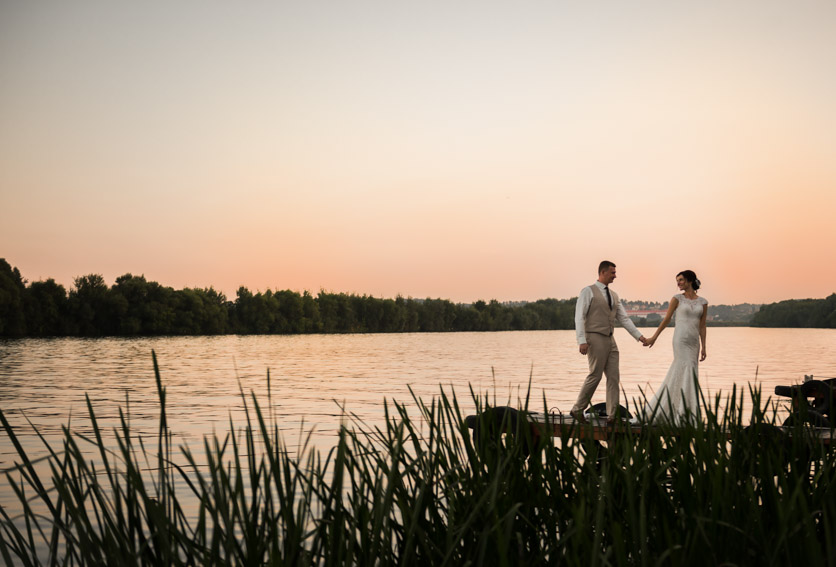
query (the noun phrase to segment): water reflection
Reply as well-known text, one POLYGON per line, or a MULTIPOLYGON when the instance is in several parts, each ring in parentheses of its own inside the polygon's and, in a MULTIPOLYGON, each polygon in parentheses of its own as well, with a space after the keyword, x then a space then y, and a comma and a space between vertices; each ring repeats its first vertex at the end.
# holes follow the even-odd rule
MULTIPOLYGON (((118 426, 119 408, 123 408, 136 434, 155 435, 160 411, 151 357, 155 350, 167 396, 169 422, 179 442, 198 447, 204 434, 227 431, 230 418, 238 425, 244 424, 242 393, 254 392, 262 404, 267 405, 267 378, 269 370, 273 407, 290 448, 294 448, 301 428, 316 428, 315 443, 330 447, 340 423, 343 407, 372 425, 383 420, 383 400, 410 401, 409 388, 426 400, 438 394, 440 385, 456 393, 466 412, 473 408, 468 388, 490 393, 503 403, 523 398, 530 379, 534 406, 568 410, 587 371, 586 360, 577 353, 573 331, 485 333, 353 335, 178 337, 126 339, 26 339, 0 342, 0 406, 33 449, 38 446, 23 418, 28 417, 47 438, 55 438, 71 418, 74 428, 87 429, 85 394, 89 396, 103 427, 118 426)), ((733 385, 759 384, 770 395, 776 385, 800 382, 805 374, 832 374, 836 371, 836 330, 709 328, 708 360, 701 365, 701 383, 709 394, 729 391, 733 385)), ((672 359, 671 333, 664 333, 654 349, 645 349, 618 329, 623 388, 629 400, 659 385, 672 359)), ((11 447, 5 434, 0 435, 0 469, 10 466, 11 447)), ((603 386, 592 401, 603 401, 603 386)))
MULTIPOLYGON (((406 403, 413 418, 418 417, 409 391, 428 402, 443 387, 447 393, 455 393, 465 414, 474 410, 469 388, 511 405, 524 398, 530 382, 533 407, 568 411, 587 372, 586 359, 578 354, 573 331, 489 333, 148 338, 134 339, 33 339, 0 341, 0 405, 32 459, 49 453, 25 420, 29 420, 54 448, 60 448, 61 428, 69 423, 74 431, 90 434, 86 395, 95 409, 100 426, 106 433, 119 425, 121 410, 135 438, 142 437, 152 455, 155 450, 160 407, 150 352, 156 351, 166 396, 168 418, 176 445, 188 444, 199 463, 204 462, 202 440, 206 434, 227 435, 231 419, 239 431, 245 425, 244 402, 253 392, 266 412, 273 411, 289 451, 297 452, 304 433, 313 429, 312 446, 324 453, 334 445, 340 423, 346 420, 343 409, 372 427, 383 425, 385 400, 406 403)), ((770 395, 775 385, 801 382, 805 374, 836 375, 836 330, 709 329, 709 359, 701 365, 701 383, 709 396, 730 391, 733 386, 757 385, 770 395)), ((664 334, 653 349, 643 348, 618 329, 623 389, 628 400, 652 391, 661 382, 672 359, 671 333, 664 334)), ((0 470, 8 469, 18 460, 8 436, 0 432, 0 470)), ((21 506, 10 489, 0 490, 0 505, 17 515, 21 506)), ((81 444, 90 460, 99 461, 95 446, 81 444)), ((39 462, 39 475, 50 477, 47 461, 39 462)), ((592 402, 604 401, 604 387, 600 387, 592 402)), ((182 503, 194 514, 199 502, 182 503)), ((112 432, 104 442, 114 444, 112 432)))

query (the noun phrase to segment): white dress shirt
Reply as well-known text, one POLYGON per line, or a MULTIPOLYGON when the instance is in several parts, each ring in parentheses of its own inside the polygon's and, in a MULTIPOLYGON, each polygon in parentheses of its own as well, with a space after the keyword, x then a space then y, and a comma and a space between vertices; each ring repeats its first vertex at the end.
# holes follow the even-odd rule
MULTIPOLYGON (((587 313, 593 298, 593 292, 590 286, 586 286, 581 291, 577 300, 575 318, 576 333, 577 339, 579 345, 587 343, 585 332, 585 321, 587 313)), ((643 335, 627 315, 625 310, 619 299, 616 309, 616 318, 631 335, 637 340, 643 335)), ((593 285, 597 285, 606 298, 606 286, 597 280, 593 285)))

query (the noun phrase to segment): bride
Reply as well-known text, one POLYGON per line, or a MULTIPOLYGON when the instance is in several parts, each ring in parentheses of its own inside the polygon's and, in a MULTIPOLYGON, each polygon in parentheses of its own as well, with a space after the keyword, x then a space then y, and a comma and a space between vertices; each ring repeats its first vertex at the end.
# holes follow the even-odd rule
POLYGON ((647 418, 653 417, 654 421, 665 421, 676 424, 683 422, 687 416, 699 416, 699 401, 698 362, 706 359, 706 322, 708 301, 696 294, 701 284, 692 270, 686 270, 676 275, 677 286, 683 293, 671 299, 667 313, 652 337, 647 340, 646 346, 652 347, 661 333, 668 325, 675 313, 676 321, 673 339, 674 360, 662 384, 645 409, 647 418))

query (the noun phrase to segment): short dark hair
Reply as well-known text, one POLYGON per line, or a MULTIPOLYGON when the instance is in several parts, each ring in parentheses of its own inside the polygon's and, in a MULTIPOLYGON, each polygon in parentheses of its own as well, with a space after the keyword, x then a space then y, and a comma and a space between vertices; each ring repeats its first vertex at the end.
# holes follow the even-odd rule
POLYGON ((685 270, 677 274, 677 276, 683 276, 692 286, 692 290, 696 291, 700 288, 701 284, 694 271, 690 270, 685 270))
POLYGON ((613 262, 606 260, 604 260, 599 264, 598 271, 599 274, 611 268, 612 267, 616 267, 616 266, 613 262))

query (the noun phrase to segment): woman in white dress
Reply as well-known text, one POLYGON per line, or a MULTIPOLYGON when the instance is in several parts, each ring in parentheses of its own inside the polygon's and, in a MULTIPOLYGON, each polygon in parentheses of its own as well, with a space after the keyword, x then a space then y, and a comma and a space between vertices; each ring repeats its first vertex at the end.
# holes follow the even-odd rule
POLYGON ((667 421, 675 424, 682 423, 687 416, 698 417, 700 408, 698 363, 706 359, 706 322, 708 301, 696 294, 701 284, 692 270, 686 270, 676 275, 677 286, 683 293, 671 299, 667 313, 652 337, 647 340, 647 346, 652 347, 661 333, 668 325, 675 313, 676 321, 673 339, 674 360, 662 384, 645 409, 645 416, 656 421, 667 421))

